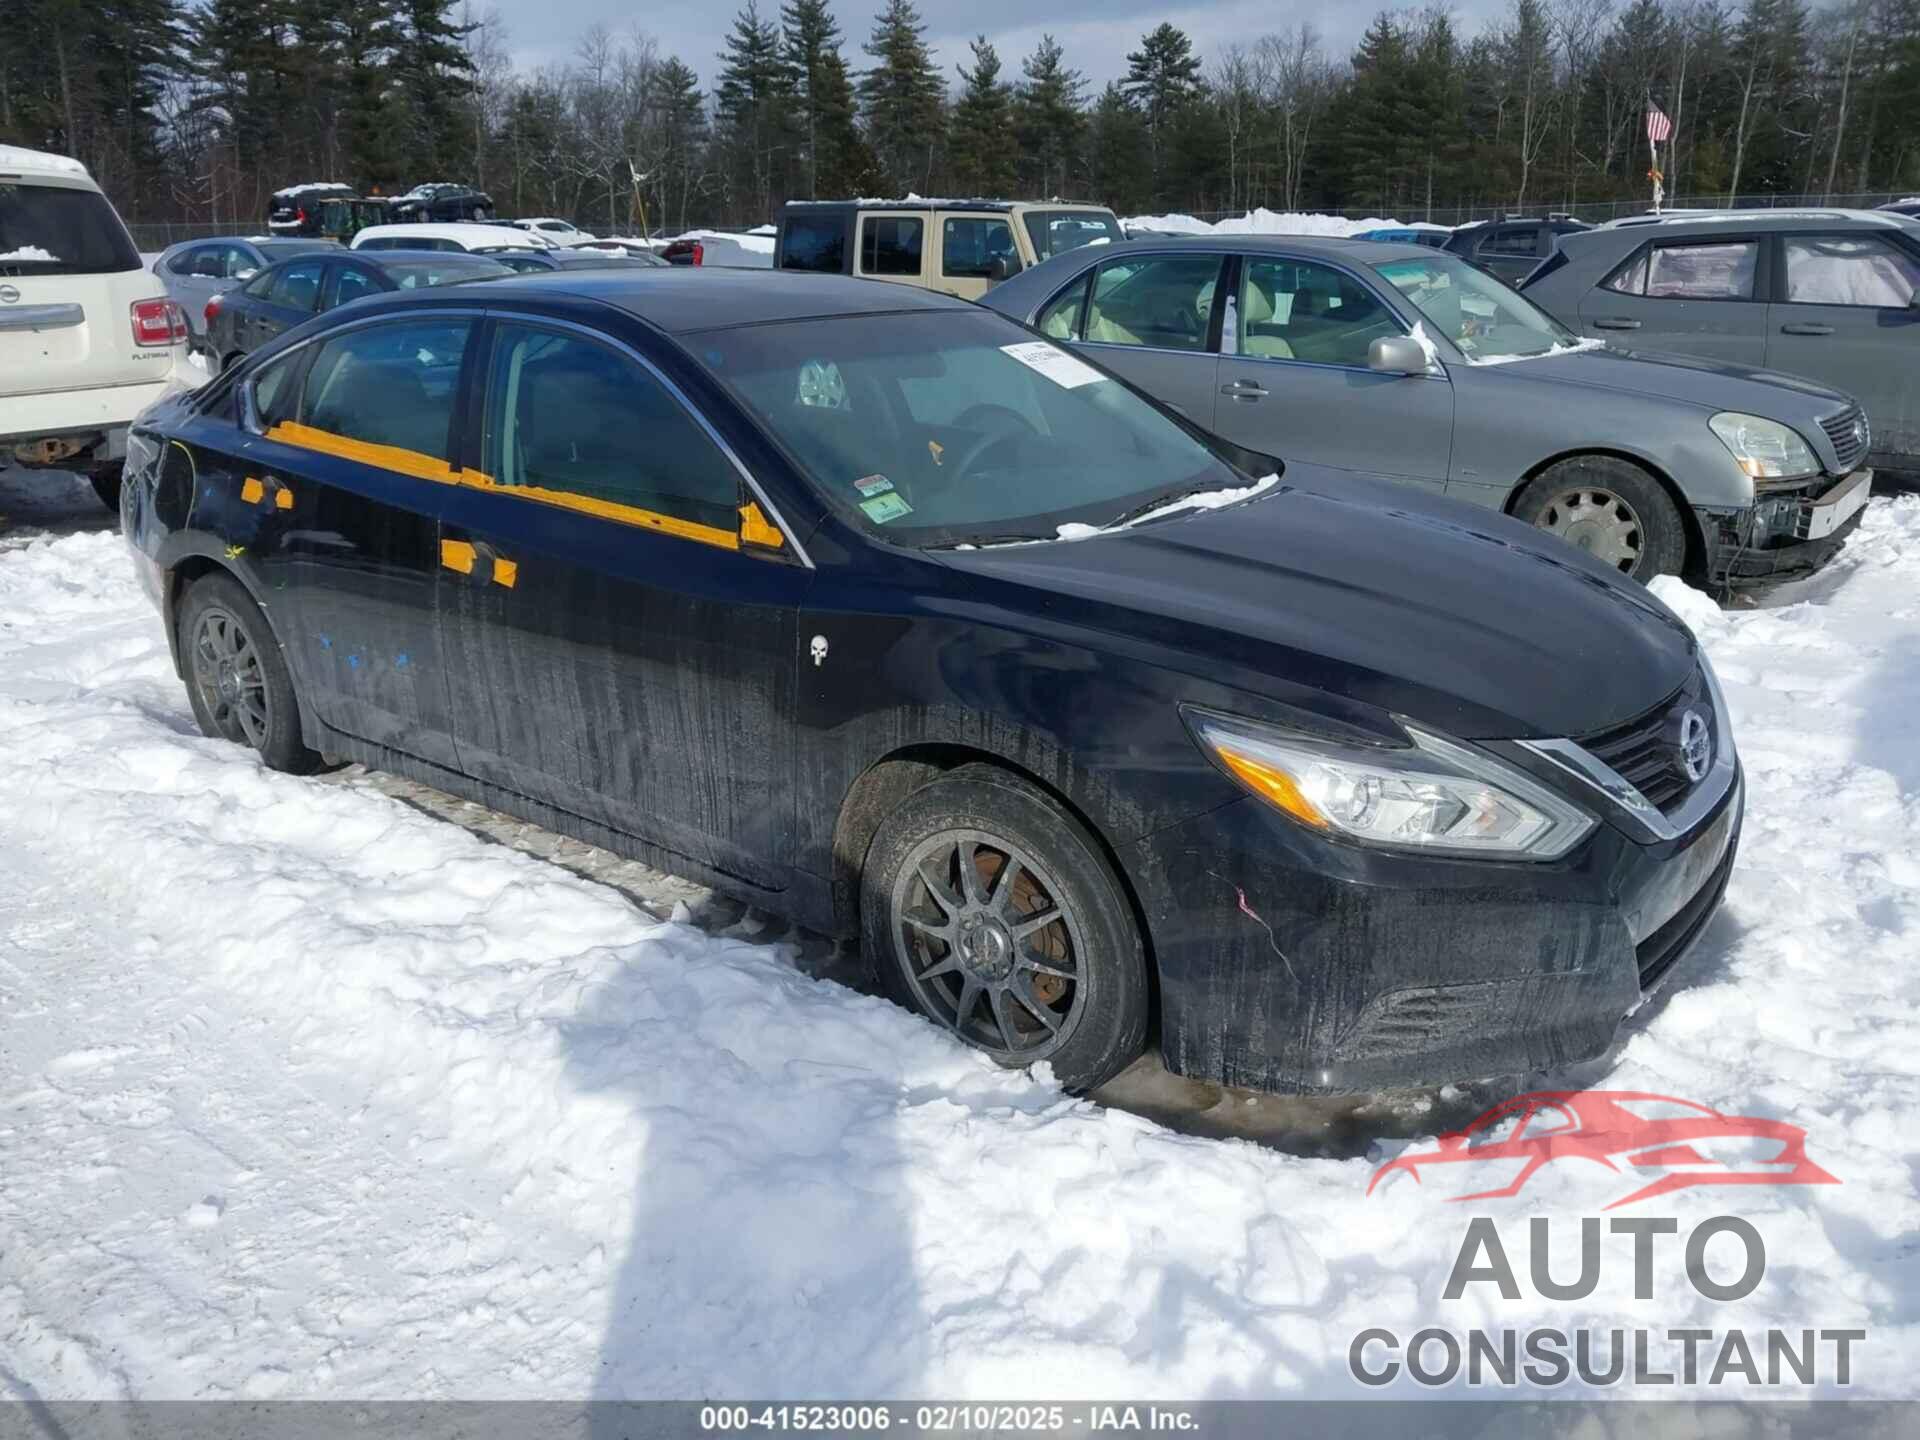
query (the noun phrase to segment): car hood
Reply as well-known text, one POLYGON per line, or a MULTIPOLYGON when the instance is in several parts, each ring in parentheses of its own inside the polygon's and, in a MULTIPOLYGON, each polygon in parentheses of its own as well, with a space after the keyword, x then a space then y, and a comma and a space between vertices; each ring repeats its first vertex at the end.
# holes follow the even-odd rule
POLYGON ((1494 371, 1693 404, 1710 411, 1735 410, 1792 423, 1811 424, 1852 403, 1852 396, 1810 379, 1723 361, 1658 352, 1605 348, 1583 350, 1484 368, 1494 371))
POLYGON ((1080 540, 941 553, 942 560, 972 576, 1030 586, 1044 597, 1019 603, 1023 612, 1152 643, 1166 667, 1285 700, 1310 690, 1402 715, 1468 739, 1565 737, 1607 729, 1651 709, 1685 682, 1696 662, 1693 638, 1682 622, 1648 593, 1578 551, 1503 516, 1413 490, 1292 464, 1285 486, 1244 504, 1153 522, 1080 540))

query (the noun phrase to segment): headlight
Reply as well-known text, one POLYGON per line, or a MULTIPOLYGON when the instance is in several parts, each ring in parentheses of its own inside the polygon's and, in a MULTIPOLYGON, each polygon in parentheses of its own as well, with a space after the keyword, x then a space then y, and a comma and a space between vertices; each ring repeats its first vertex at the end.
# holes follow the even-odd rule
POLYGON ((1253 722, 1207 712, 1188 711, 1187 721, 1201 746, 1230 777, 1298 822, 1327 834, 1371 846, 1438 854, 1475 855, 1504 859, 1553 860, 1565 854, 1596 826, 1594 817, 1508 764, 1413 726, 1404 726, 1413 744, 1399 749, 1335 744, 1273 730, 1253 722))
POLYGON ((1784 479, 1801 478, 1819 473, 1820 465, 1804 439, 1790 427, 1767 418, 1736 412, 1723 412, 1711 417, 1710 426, 1748 476, 1754 479, 1784 479))

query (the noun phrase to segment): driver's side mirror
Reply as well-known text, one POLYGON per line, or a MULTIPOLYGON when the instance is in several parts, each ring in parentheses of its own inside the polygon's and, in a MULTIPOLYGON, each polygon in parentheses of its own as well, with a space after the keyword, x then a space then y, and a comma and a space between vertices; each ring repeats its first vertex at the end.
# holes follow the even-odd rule
POLYGON ((1009 278, 1020 270, 1021 266, 1017 257, 1003 254, 994 257, 988 268, 988 278, 991 283, 998 283, 1009 278))
POLYGON ((1377 372, 1402 375, 1420 375, 1428 372, 1429 364, 1426 349, 1414 337, 1397 335, 1376 338, 1370 344, 1368 354, 1368 368, 1377 372))

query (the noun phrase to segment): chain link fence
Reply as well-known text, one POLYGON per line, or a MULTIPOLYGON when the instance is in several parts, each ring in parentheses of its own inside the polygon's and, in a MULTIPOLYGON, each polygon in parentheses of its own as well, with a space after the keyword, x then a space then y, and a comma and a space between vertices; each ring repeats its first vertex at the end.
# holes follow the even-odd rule
MULTIPOLYGON (((1511 215, 1563 214, 1596 224, 1622 217, 1649 213, 1652 209, 1650 196, 1630 199, 1592 202, 1542 201, 1519 208, 1509 203, 1489 203, 1449 207, 1403 204, 1353 206, 1330 209, 1307 207, 1308 211, 1353 220, 1378 218, 1456 226, 1474 221, 1496 220, 1511 215)), ((1886 203, 1906 198, 1911 192, 1866 192, 1862 193, 1717 195, 1669 197, 1663 203, 1663 210, 1782 209, 1872 209, 1886 203)), ((1246 211, 1239 210, 1174 212, 1208 223, 1238 218, 1246 211)))

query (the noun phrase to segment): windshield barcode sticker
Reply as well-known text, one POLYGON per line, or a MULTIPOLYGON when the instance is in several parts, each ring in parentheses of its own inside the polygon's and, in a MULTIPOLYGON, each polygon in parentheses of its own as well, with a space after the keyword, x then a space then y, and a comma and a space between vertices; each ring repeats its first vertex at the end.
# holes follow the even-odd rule
POLYGON ((1004 353, 1065 388, 1072 389, 1108 378, 1069 353, 1043 341, 1014 344, 1000 347, 1004 353))

